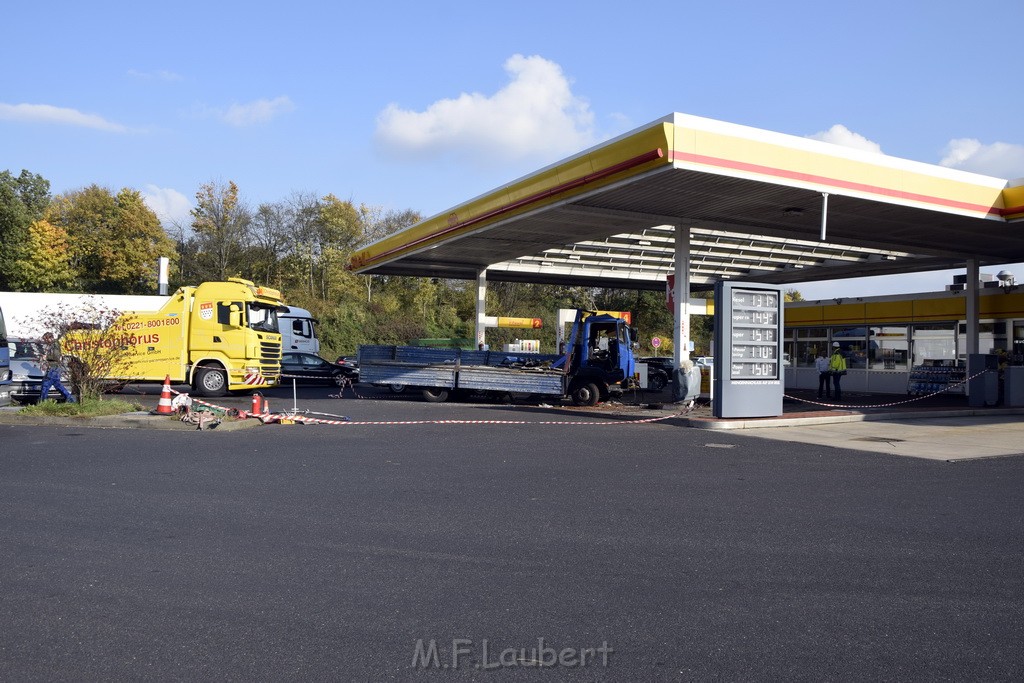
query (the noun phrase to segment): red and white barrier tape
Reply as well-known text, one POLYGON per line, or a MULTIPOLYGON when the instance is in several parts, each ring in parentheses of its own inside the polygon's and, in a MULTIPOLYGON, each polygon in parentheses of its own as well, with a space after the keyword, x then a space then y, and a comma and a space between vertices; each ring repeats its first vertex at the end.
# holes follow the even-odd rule
MULTIPOLYGON (((220 406, 193 398, 193 402, 222 411, 229 415, 233 411, 259 419, 265 424, 285 420, 302 423, 340 425, 367 426, 425 425, 429 424, 448 425, 493 425, 497 424, 512 425, 589 425, 598 426, 632 424, 644 424, 657 422, 687 414, 695 408, 693 402, 681 411, 668 415, 633 420, 547 421, 511 420, 429 420, 381 421, 329 420, 296 413, 272 413, 256 414, 220 406)), ((176 394, 180 393, 172 388, 171 392, 176 394)))
POLYGON ((684 415, 693 408, 668 415, 634 420, 578 421, 540 421, 518 420, 419 420, 397 421, 340 421, 326 420, 299 415, 287 414, 259 415, 255 416, 266 422, 285 420, 307 423, 332 424, 351 426, 369 426, 428 425, 581 425, 600 426, 621 425, 653 423, 684 415))

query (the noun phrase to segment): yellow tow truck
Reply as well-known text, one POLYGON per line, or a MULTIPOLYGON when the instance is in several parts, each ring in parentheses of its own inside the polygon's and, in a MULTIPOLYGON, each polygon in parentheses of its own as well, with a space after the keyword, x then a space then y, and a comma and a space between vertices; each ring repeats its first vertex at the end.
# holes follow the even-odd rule
POLYGON ((116 347, 120 350, 107 379, 140 382, 163 382, 168 376, 173 384, 190 384, 196 394, 209 397, 223 396, 230 391, 243 391, 274 386, 279 382, 282 341, 278 326, 278 313, 286 310, 280 292, 240 278, 230 278, 226 281, 205 282, 199 285, 179 288, 162 307, 154 311, 122 311, 110 330, 103 334, 87 329, 74 330, 65 336, 62 343, 64 353, 72 357, 98 345, 116 347))

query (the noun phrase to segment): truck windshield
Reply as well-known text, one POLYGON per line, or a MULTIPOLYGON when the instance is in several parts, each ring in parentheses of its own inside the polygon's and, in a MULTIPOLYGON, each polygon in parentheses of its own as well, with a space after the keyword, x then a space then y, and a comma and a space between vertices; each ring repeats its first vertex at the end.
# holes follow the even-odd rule
POLYGON ((271 307, 257 303, 250 303, 248 307, 248 317, 249 327, 254 330, 269 332, 279 333, 277 313, 276 307, 271 307))

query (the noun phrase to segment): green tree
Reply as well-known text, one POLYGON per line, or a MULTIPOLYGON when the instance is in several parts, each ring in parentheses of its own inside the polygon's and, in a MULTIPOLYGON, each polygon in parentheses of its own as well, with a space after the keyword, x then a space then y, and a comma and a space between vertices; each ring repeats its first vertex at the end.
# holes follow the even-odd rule
POLYGON ((108 250, 105 254, 104 278, 115 283, 120 290, 129 294, 153 293, 157 290, 158 260, 161 256, 175 260, 175 245, 161 225, 158 217, 145 203, 138 191, 126 188, 120 191, 116 198, 118 212, 114 230, 110 236, 108 250))
POLYGON ((134 294, 151 293, 156 289, 158 257, 162 256, 175 257, 174 243, 162 228, 154 212, 147 207, 138 191, 126 188, 114 195, 107 189, 94 184, 83 189, 61 195, 54 200, 48 213, 51 222, 65 231, 69 237, 71 264, 76 272, 78 286, 85 292, 134 294))
POLYGON ((222 280, 230 276, 243 273, 246 249, 250 243, 251 214, 240 201, 238 187, 232 180, 225 184, 217 182, 203 184, 196 194, 197 206, 191 210, 192 222, 196 243, 196 260, 192 268, 196 280, 222 280))
POLYGON ((20 258, 16 259, 14 263, 12 284, 16 290, 45 292, 60 291, 69 288, 75 280, 75 272, 71 265, 71 256, 68 236, 65 230, 44 219, 32 223, 28 230, 24 249, 20 258))
POLYGON ((364 226, 361 214, 350 201, 342 201, 332 194, 328 194, 321 199, 319 205, 319 295, 326 299, 330 298, 337 290, 353 293, 359 289, 355 276, 346 270, 346 265, 354 250, 364 237, 364 226))
MULTIPOLYGON (((362 238, 357 246, 362 246, 379 240, 403 229, 419 222, 422 218, 419 213, 411 209, 401 211, 389 210, 376 206, 360 205, 359 211, 363 230, 362 238)), ((380 280, 385 276, 362 275, 368 303, 372 298, 375 285, 387 283, 388 279, 380 280)))
POLYGON ((34 221, 42 219, 45 211, 50 202, 50 182, 39 175, 23 170, 17 178, 6 170, 0 173, 0 289, 17 289, 21 280, 19 273, 20 264, 26 261, 30 227, 34 221))
POLYGON ((249 266, 252 279, 264 284, 280 287, 283 279, 282 260, 287 256, 291 238, 289 228, 289 211, 284 203, 264 203, 259 205, 252 217, 250 232, 251 240, 249 266))

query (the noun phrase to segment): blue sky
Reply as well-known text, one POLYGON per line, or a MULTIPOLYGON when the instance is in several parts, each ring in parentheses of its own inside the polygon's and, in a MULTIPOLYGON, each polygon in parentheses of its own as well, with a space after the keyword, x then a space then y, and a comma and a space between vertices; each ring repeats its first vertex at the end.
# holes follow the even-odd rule
MULTIPOLYGON (((473 3, 467 2, 196 2, 65 2, 14 4, 4 10, 6 66, 0 76, 0 170, 28 170, 50 179, 55 194, 95 184, 139 189, 162 218, 186 223, 195 193, 203 182, 234 180, 248 204, 284 200, 294 192, 332 194, 359 203, 431 215, 584 148, 675 111, 880 151, 886 154, 1009 178, 1024 177, 1024 91, 1017 87, 1020 55, 1014 30, 1024 24, 1024 3, 1019 0, 860 2, 562 2, 473 3)), ((824 298, 851 291, 874 294, 942 289, 950 273, 800 286, 806 298, 824 298)), ((1024 265, 1010 267, 1024 279, 1024 265)))

